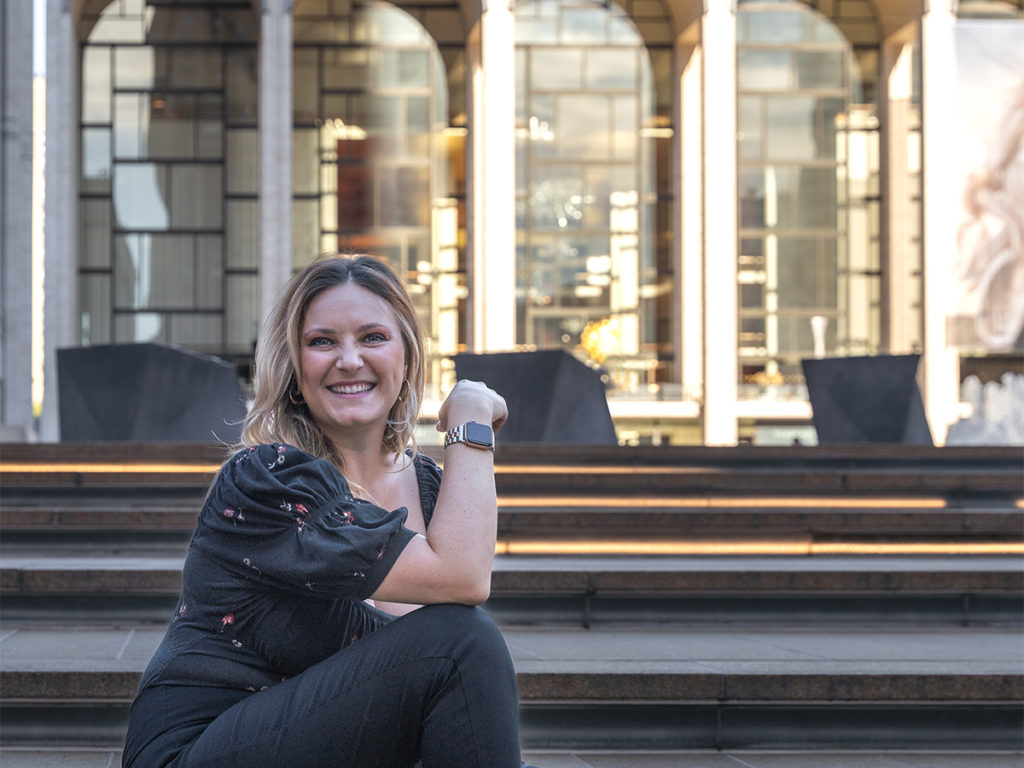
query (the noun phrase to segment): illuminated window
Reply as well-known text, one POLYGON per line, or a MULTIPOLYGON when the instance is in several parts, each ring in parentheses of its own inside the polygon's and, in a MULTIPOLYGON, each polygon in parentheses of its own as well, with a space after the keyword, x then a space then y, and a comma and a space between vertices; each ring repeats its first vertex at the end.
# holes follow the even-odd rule
POLYGON ((674 278, 669 252, 671 227, 670 166, 672 131, 668 117, 670 100, 670 23, 655 3, 597 4, 585 2, 528 2, 516 4, 517 252, 517 341, 523 349, 561 347, 608 369, 612 395, 649 394, 670 382, 674 360, 671 324, 674 278), (664 31, 664 39, 643 39, 633 21, 664 31))
POLYGON ((816 355, 876 354, 880 341, 879 143, 876 104, 878 30, 869 6, 860 0, 841 3, 826 3, 835 13, 833 20, 800 2, 747 2, 740 5, 737 20, 739 250, 738 255, 740 397, 807 397, 799 360, 816 355))
POLYGON ((247 0, 212 0, 184 5, 128 0, 90 6, 81 18, 81 116, 79 292, 82 344, 145 342, 171 343, 228 357, 249 355, 256 335, 258 226, 257 50, 258 19, 247 0))
POLYGON ((361 252, 385 257, 406 280, 423 324, 426 339, 428 387, 437 387, 451 364, 445 357, 458 352, 464 342, 462 316, 465 296, 464 233, 464 127, 453 128, 448 97, 448 77, 439 48, 424 27, 407 12, 386 4, 355 3, 331 12, 322 1, 296 0, 293 13, 294 63, 293 116, 293 265, 297 270, 322 253, 361 252))

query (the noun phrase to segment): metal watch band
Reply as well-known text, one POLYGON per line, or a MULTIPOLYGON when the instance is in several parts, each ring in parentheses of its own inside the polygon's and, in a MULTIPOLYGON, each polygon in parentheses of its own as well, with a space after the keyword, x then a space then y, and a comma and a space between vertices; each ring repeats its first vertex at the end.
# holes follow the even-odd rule
POLYGON ((446 433, 444 443, 444 448, 457 443, 463 443, 472 447, 484 450, 494 450, 493 433, 489 427, 475 422, 467 422, 449 429, 446 433), (468 433, 471 426, 486 431, 489 437, 489 443, 471 439, 468 433))

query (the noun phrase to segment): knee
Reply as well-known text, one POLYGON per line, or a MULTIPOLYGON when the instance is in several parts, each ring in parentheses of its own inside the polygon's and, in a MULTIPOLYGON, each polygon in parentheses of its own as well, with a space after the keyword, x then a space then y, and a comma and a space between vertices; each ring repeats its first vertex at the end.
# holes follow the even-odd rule
POLYGON ((487 614, 481 608, 452 604, 425 606, 406 616, 403 620, 419 615, 420 630, 429 638, 444 645, 453 656, 490 657, 494 663, 511 665, 508 649, 501 632, 487 614))

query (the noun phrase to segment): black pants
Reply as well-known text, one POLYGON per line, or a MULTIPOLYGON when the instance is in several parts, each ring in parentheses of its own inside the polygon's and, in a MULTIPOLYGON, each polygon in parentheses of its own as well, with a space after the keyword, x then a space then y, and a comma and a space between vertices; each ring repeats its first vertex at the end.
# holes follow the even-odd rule
MULTIPOLYGON (((503 637, 483 611, 460 605, 426 606, 369 635, 287 681, 233 703, 205 725, 200 709, 219 704, 194 688, 160 686, 144 690, 135 707, 192 725, 178 731, 178 740, 191 728, 188 744, 166 765, 170 768, 404 768, 421 761, 423 768, 520 768, 517 695, 514 670, 503 637)), ((163 765, 173 746, 162 738, 141 753, 134 768, 163 765)))

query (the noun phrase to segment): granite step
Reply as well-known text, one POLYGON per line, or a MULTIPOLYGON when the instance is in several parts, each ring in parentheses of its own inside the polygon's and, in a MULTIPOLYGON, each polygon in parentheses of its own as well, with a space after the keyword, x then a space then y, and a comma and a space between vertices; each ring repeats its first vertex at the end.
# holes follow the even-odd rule
MULTIPOLYGON (((877 751, 759 750, 664 750, 648 751, 626 750, 528 750, 523 753, 523 760, 537 768, 878 768, 1019 768, 1024 761, 1024 753, 1009 751, 877 751)), ((5 768, 115 768, 120 765, 121 755, 119 746, 93 748, 29 747, 0 749, 0 757, 5 768)))
MULTIPOLYGON (((858 749, 1024 749, 1024 634, 1006 628, 878 629, 661 627, 635 626, 610 628, 503 628, 518 674, 524 744, 535 749, 853 748, 858 749)), ((5 744, 118 743, 128 706, 141 672, 164 631, 160 627, 83 625, 71 627, 7 627, 0 635, 0 684, 5 744)))
MULTIPOLYGON (((653 622, 773 623, 780 620, 819 623, 973 624, 1021 626, 1024 622, 1024 559, 1017 556, 823 556, 738 557, 734 556, 500 556, 495 559, 488 610, 506 625, 653 622)), ((51 550, 47 553, 6 554, 0 566, 0 590, 6 618, 24 623, 95 619, 164 622, 173 610, 181 587, 182 552, 86 554, 51 550)))

